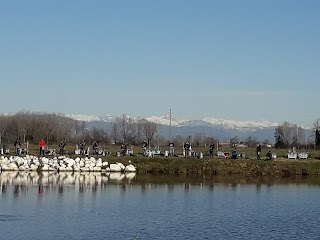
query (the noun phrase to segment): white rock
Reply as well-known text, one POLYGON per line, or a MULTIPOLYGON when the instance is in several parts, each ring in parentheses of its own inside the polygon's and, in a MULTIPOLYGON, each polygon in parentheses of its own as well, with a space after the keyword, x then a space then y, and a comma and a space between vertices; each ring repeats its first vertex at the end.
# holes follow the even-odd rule
POLYGON ((57 171, 57 168, 55 167, 49 167, 49 169, 47 170, 52 171, 57 171))
POLYGON ((98 172, 102 171, 101 170, 101 167, 93 167, 93 171, 98 172))
POLYGON ((126 166, 125 169, 126 172, 136 172, 136 168, 131 164, 130 164, 126 166))
POLYGON ((44 164, 41 169, 41 171, 48 171, 50 166, 48 164, 44 164))
POLYGON ((108 164, 108 161, 104 161, 103 163, 102 161, 102 166, 108 166, 109 162, 108 164))
POLYGON ((67 166, 66 169, 66 171, 73 171, 73 168, 71 166, 67 166))
POLYGON ((30 170, 35 171, 38 169, 38 166, 34 164, 31 164, 30 166, 30 170))
POLYGON ((125 168, 124 164, 120 163, 117 163, 121 170, 125 170, 125 168))
POLYGON ((117 164, 110 164, 110 171, 113 172, 120 172, 121 171, 121 167, 116 163, 117 164))

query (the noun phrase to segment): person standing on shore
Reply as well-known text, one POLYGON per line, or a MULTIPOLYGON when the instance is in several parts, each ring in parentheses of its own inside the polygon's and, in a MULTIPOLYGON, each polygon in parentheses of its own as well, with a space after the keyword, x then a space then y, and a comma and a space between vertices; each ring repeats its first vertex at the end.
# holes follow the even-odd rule
POLYGON ((98 156, 98 145, 97 141, 94 141, 92 145, 93 151, 94 154, 98 156))
POLYGON ((174 143, 171 141, 170 140, 168 147, 169 145, 169 155, 170 157, 174 157, 174 143))
POLYGON ((184 144, 185 156, 186 157, 188 157, 190 152, 190 144, 188 141, 184 144))
POLYGON ((63 156, 65 151, 65 142, 63 141, 59 143, 59 151, 61 156, 63 156))
POLYGON ((212 141, 209 148, 209 152, 210 158, 213 158, 214 156, 214 150, 215 146, 213 142, 212 141))
POLYGON ((142 152, 143 156, 146 156, 147 155, 147 151, 148 143, 145 141, 143 141, 142 144, 142 152))
POLYGON ((121 152, 122 156, 125 156, 127 151, 127 147, 125 143, 122 143, 121 146, 121 152))
POLYGON ((44 156, 46 143, 45 142, 42 138, 38 143, 39 149, 39 154, 40 156, 44 156))
POLYGON ((14 144, 16 155, 19 156, 20 155, 20 151, 21 145, 20 140, 17 138, 14 144))
POLYGON ((235 147, 234 150, 232 152, 231 159, 237 159, 238 155, 237 153, 237 149, 235 147))
POLYGON ((80 154, 83 156, 85 156, 86 152, 85 154, 85 148, 86 144, 84 140, 82 140, 79 145, 80 147, 80 154))
POLYGON ((261 158, 261 146, 259 143, 256 148, 257 160, 260 160, 261 158))

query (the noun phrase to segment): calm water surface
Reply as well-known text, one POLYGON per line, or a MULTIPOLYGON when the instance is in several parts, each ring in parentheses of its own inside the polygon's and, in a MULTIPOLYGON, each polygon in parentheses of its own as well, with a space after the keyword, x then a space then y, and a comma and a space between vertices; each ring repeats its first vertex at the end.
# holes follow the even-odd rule
POLYGON ((114 174, 110 175, 102 174, 47 174, 27 173, 0 173, 0 233, 1 239, 120 239, 320 239, 320 190, 319 179, 248 179, 229 177, 157 176, 143 176, 114 174))

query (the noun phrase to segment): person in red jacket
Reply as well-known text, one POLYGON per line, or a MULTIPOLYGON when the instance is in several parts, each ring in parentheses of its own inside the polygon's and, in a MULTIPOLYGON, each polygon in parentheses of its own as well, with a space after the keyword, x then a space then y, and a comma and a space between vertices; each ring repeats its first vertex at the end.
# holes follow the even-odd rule
POLYGON ((38 144, 40 148, 39 153, 41 157, 41 155, 44 156, 44 152, 46 152, 44 150, 46 145, 45 141, 42 139, 41 139, 38 144))

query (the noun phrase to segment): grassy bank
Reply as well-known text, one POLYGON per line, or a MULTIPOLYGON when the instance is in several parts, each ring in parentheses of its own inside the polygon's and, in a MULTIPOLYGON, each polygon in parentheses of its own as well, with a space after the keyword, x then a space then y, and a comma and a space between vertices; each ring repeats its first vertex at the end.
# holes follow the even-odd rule
MULTIPOLYGON (((214 160, 208 159, 201 160, 197 159, 172 158, 168 159, 160 158, 152 158, 148 159, 144 158, 131 159, 132 163, 137 167, 138 173, 169 174, 194 174, 231 175, 254 176, 287 176, 300 175, 304 176, 313 175, 320 176, 320 160, 304 160, 306 161, 296 160, 279 159, 275 161, 239 160, 226 160, 218 159, 214 160)), ((127 161, 123 159, 125 163, 127 161)))

